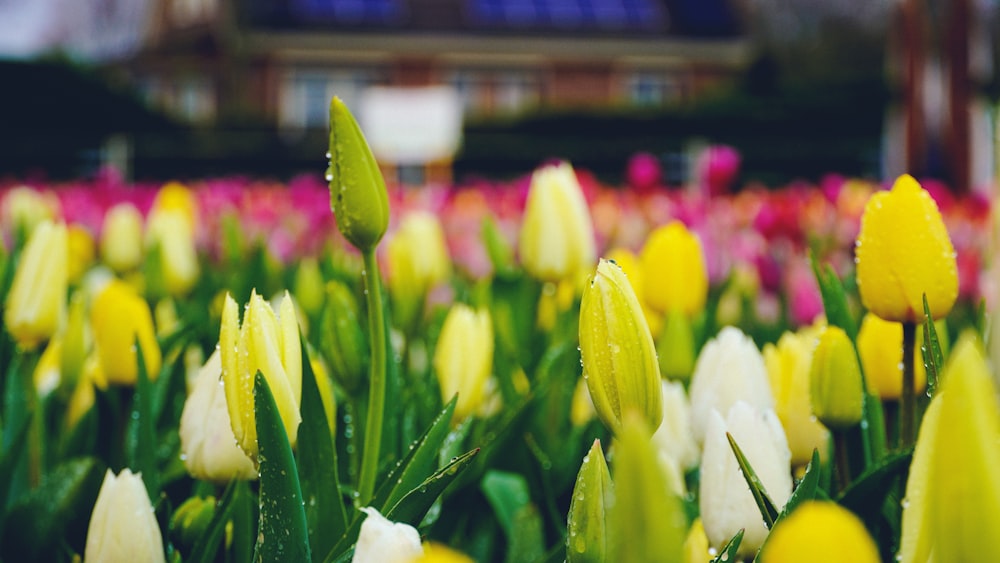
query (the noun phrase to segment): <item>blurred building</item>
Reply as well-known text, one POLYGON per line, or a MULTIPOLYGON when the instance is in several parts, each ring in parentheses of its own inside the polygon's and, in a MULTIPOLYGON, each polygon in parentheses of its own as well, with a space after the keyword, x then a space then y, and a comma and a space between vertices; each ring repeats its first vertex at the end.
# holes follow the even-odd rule
POLYGON ((466 117, 510 115, 541 107, 597 109, 625 105, 660 106, 692 99, 730 80, 746 67, 751 50, 738 0, 155 0, 146 44, 123 66, 149 100, 191 121, 210 123, 233 117, 259 116, 287 131, 326 128, 329 99, 336 94, 353 108, 371 86, 450 85, 458 92, 466 117))

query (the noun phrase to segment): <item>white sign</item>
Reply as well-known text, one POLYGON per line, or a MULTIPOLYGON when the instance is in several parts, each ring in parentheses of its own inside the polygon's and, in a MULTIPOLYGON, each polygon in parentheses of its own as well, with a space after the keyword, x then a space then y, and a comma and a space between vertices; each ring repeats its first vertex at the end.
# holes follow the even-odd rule
POLYGON ((377 160, 398 165, 420 165, 434 161, 451 159, 460 147, 462 123, 462 107, 460 98, 454 88, 443 86, 409 88, 393 87, 376 87, 368 89, 362 94, 359 115, 359 123, 377 160))

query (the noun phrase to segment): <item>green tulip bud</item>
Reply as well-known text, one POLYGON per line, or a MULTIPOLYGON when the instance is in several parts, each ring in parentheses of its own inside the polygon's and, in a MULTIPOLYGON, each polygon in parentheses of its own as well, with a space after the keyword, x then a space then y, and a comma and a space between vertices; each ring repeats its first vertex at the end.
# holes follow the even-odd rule
POLYGON ((843 330, 834 326, 829 326, 823 332, 815 349, 810 371, 811 405, 813 413, 823 424, 832 429, 846 429, 859 423, 862 417, 864 387, 857 354, 849 338, 843 330))
POLYGON ((374 156, 363 135, 358 124, 346 106, 337 96, 330 103, 330 132, 328 157, 330 161, 326 177, 329 182, 332 209, 336 217, 338 229, 351 244, 363 252, 373 250, 386 232, 388 225, 389 213, 388 198, 385 183, 374 156))
POLYGON ((358 306, 349 288, 339 281, 329 281, 326 286, 326 305, 322 312, 320 337, 323 351, 328 362, 331 376, 347 393, 353 393, 358 390, 361 382, 368 369, 368 344, 360 322, 358 306))
POLYGON ((193 547, 207 528, 214 515, 216 501, 215 497, 195 497, 189 498, 182 503, 172 515, 169 526, 170 536, 174 543, 189 548, 193 547))
POLYGON ((584 458, 574 488, 568 518, 568 534, 566 560, 570 563, 602 562, 608 560, 610 553, 607 519, 608 512, 614 501, 613 485, 607 464, 599 440, 595 440, 591 448, 584 458))

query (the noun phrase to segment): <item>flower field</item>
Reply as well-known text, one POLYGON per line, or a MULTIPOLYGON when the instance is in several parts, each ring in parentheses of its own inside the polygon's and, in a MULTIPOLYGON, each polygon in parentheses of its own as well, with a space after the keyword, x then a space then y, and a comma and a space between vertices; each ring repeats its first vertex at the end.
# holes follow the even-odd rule
POLYGON ((330 169, 284 182, 227 178, 150 185, 126 183, 112 174, 81 182, 0 184, 0 288, 4 327, 0 347, 0 558, 10 561, 492 561, 929 561, 971 561, 1000 523, 998 364, 1000 345, 988 329, 999 286, 993 256, 999 232, 988 199, 954 196, 943 186, 905 176, 880 183, 831 175, 817 184, 725 187, 737 157, 722 150, 696 186, 660 187, 650 162, 636 161, 626 186, 610 186, 564 162, 547 163, 513 181, 474 180, 455 186, 387 186, 351 114, 332 103, 330 169))

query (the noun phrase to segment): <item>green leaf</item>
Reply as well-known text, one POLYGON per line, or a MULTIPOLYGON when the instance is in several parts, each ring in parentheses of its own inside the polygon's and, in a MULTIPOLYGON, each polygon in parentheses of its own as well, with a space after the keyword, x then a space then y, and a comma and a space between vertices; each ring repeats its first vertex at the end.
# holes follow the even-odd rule
POLYGON ((509 275, 513 272, 514 268, 513 250, 504 238, 491 215, 487 215, 483 220, 481 230, 482 240, 488 256, 494 268, 494 271, 501 275, 509 275))
POLYGON ((298 431, 298 445, 297 464, 305 507, 305 513, 312 554, 317 560, 329 551, 347 528, 347 520, 343 499, 340 493, 336 454, 333 441, 315 375, 312 369, 304 339, 302 339, 302 388, 301 411, 302 421, 298 431))
POLYGON ((8 561, 56 560, 60 546, 69 545, 82 552, 89 520, 106 470, 104 463, 93 457, 70 460, 58 466, 44 477, 38 487, 13 504, 8 514, 3 536, 0 540, 0 557, 8 561))
POLYGON ((542 520, 537 509, 533 503, 528 503, 520 508, 513 514, 511 534, 508 538, 508 548, 505 561, 509 563, 517 563, 525 561, 538 561, 545 556, 542 520))
POLYGON ((881 502, 891 490, 892 483, 898 478, 908 472, 913 449, 911 448, 906 451, 890 455, 875 467, 864 473, 852 482, 837 499, 838 503, 852 511, 859 514, 869 513, 880 508, 881 502))
POLYGON ((927 379, 927 394, 933 397, 939 380, 940 369, 944 364, 942 349, 933 318, 930 312, 926 294, 923 294, 924 319, 923 324, 923 344, 921 348, 927 379))
POLYGON ((773 503, 768 496, 761 482, 734 439, 731 434, 727 432, 726 435, 733 452, 736 457, 742 473, 758 507, 767 528, 771 529, 777 519, 779 514, 773 503))
POLYGON ((429 476, 437 465, 438 454, 448 434, 457 398, 453 397, 434 420, 422 436, 412 444, 408 453, 387 476, 377 491, 372 504, 382 511, 384 508, 392 506, 429 476))
POLYGON ((810 262, 820 290, 828 323, 843 329, 852 341, 856 341, 858 329, 857 323, 850 312, 843 284, 831 266, 827 263, 821 267, 812 253, 810 253, 810 262))
POLYGON ((131 419, 128 424, 127 433, 127 463, 134 473, 141 473, 151 502, 155 502, 159 494, 159 473, 156 461, 156 449, 158 445, 153 414, 153 399, 154 387, 149 378, 140 343, 136 337, 133 345, 136 350, 137 366, 137 383, 131 409, 131 419))
POLYGON ((745 529, 740 529, 720 551, 716 557, 712 559, 710 563, 723 563, 728 562, 732 563, 737 561, 737 554, 745 532, 745 529))
POLYGON ((12 439, 0 458, 0 537, 2 537, 3 525, 12 484, 12 478, 19 460, 21 460, 26 448, 28 432, 31 426, 31 415, 21 421, 20 425, 12 434, 12 439))
POLYGON ((814 449, 811 460, 807 466, 803 477, 791 495, 775 521, 776 523, 780 521, 790 513, 800 504, 805 501, 816 499, 820 492, 819 483, 821 471, 821 465, 818 450, 814 449))
POLYGON ((258 534, 254 557, 254 561, 294 561, 303 562, 311 560, 310 545, 298 473, 288 438, 277 407, 266 381, 259 370, 255 375, 254 396, 260 467, 260 509, 258 534))
POLYGON ((224 536, 226 527, 232 514, 234 504, 233 500, 238 486, 246 482, 239 480, 233 480, 228 485, 221 499, 216 505, 214 515, 208 526, 198 539, 185 561, 189 563, 210 563, 215 560, 220 546, 224 536))
POLYGON ((524 477, 518 474, 504 471, 490 470, 484 477, 481 483, 481 489, 492 507, 501 526, 509 539, 513 539, 515 515, 518 511, 531 504, 530 494, 528 484, 524 477))
POLYGON ((426 513, 437 498, 474 459, 480 450, 477 448, 457 457, 448 464, 438 470, 399 500, 393 507, 386 512, 386 517, 394 521, 409 523, 414 526, 418 525, 426 513))

